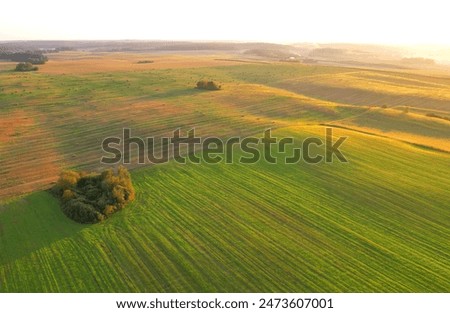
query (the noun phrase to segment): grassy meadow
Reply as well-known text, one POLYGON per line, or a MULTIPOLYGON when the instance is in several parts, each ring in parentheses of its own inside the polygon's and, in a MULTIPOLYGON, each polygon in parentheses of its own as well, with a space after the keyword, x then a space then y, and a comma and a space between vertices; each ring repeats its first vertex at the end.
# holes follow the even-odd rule
POLYGON ((450 292, 450 121, 426 115, 431 113, 445 118, 450 115, 450 77, 434 74, 275 62, 240 62, 227 56, 196 56, 113 54, 88 54, 69 52, 56 55, 36 73, 16 73, 6 66, 0 68, 0 292, 450 292), (197 135, 221 137, 261 135, 266 128, 274 128, 274 135, 299 140, 312 136, 323 138, 328 126, 333 126, 333 136, 348 136, 341 148, 349 163, 289 164, 259 162, 255 164, 169 164, 130 167, 137 199, 125 209, 106 221, 95 225, 80 225, 64 216, 56 199, 47 191, 63 168, 101 170, 101 141, 107 136, 120 136, 123 128, 131 128, 134 136, 166 136, 179 127, 184 131, 195 128, 197 135), (195 83, 201 79, 213 79, 224 87, 219 91, 196 90, 195 83), (137 64, 138 60, 148 60, 154 63, 137 64))

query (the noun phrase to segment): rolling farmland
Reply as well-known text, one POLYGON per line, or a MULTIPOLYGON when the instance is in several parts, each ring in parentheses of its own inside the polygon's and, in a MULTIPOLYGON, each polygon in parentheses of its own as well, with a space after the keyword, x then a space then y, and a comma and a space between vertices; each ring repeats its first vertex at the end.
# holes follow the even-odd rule
POLYGON ((93 56, 68 52, 52 59, 36 73, 17 73, 0 69, 0 264, 0 291, 5 292, 448 292, 450 288, 450 127, 449 120, 427 116, 430 112, 443 117, 450 115, 450 77, 405 71, 391 71, 271 62, 254 64, 235 61, 223 61, 224 57, 152 56, 117 54, 93 56), (64 216, 56 199, 47 190, 62 169, 102 170, 100 143, 106 136, 120 136, 123 127, 131 128, 135 136, 166 136, 178 127, 186 131, 194 127, 198 135, 220 137, 261 135, 265 128, 273 128, 276 136, 303 139, 309 136, 324 138, 326 125, 334 127, 333 135, 348 137, 342 149, 350 163, 288 164, 178 164, 173 162, 152 166, 130 166, 137 198, 132 204, 106 221, 95 225, 79 225, 64 216), (223 84, 223 90, 212 92, 193 89, 198 79, 212 79, 223 84), (154 58, 154 63, 136 65, 137 60, 154 58))

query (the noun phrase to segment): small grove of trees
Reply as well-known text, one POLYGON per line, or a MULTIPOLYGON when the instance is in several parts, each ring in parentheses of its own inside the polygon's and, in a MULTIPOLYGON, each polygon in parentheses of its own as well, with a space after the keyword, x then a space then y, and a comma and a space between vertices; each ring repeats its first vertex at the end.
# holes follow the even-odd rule
POLYGON ((41 54, 39 55, 30 56, 27 61, 33 64, 44 64, 48 61, 48 57, 44 55, 41 54))
POLYGON ((37 71, 38 69, 38 67, 28 62, 21 62, 16 65, 15 71, 23 72, 32 71, 37 71))
POLYGON ((198 81, 196 85, 196 88, 200 89, 211 90, 219 90, 221 89, 221 85, 217 85, 214 81, 210 81, 200 80, 202 81, 198 81))
POLYGON ((125 167, 120 166, 115 174, 112 169, 105 170, 101 174, 80 172, 68 170, 62 172, 59 179, 56 184, 52 189, 53 193, 61 199, 63 212, 70 218, 79 223, 96 223, 104 220, 116 212, 120 210, 128 203, 134 200, 135 196, 135 191, 132 185, 130 174, 125 167))

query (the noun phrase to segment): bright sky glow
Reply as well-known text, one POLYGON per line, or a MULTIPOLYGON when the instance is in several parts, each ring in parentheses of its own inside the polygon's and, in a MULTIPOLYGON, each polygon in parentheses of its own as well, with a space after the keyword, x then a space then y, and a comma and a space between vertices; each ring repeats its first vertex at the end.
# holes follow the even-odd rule
POLYGON ((81 39, 151 39, 174 40, 216 40, 261 41, 285 43, 302 42, 331 42, 397 44, 421 44, 450 45, 450 6, 448 1, 429 0, 425 1, 405 1, 383 0, 370 1, 352 0, 311 0, 307 1, 293 0, 252 1, 240 0, 198 1, 176 0, 142 1, 134 0, 120 1, 114 0, 106 1, 84 0, 71 1, 33 0, 11 0, 0 3, 0 40, 31 39, 47 40, 52 39, 70 40, 81 39))

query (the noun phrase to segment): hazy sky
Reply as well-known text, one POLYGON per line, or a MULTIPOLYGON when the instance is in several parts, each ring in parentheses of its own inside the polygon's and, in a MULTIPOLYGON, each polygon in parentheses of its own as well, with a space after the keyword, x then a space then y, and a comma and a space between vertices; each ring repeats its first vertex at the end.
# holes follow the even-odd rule
POLYGON ((64 1, 40 0, 36 1, 6 0, 0 4, 0 40, 23 39, 157 39, 180 40, 222 40, 288 42, 342 42, 404 44, 433 44, 450 45, 450 6, 444 1, 431 0, 423 1, 406 1, 384 0, 369 1, 345 0, 315 0, 303 1, 285 0, 257 1, 235 0, 176 0, 140 1, 136 0, 118 1, 72 0, 64 1))

